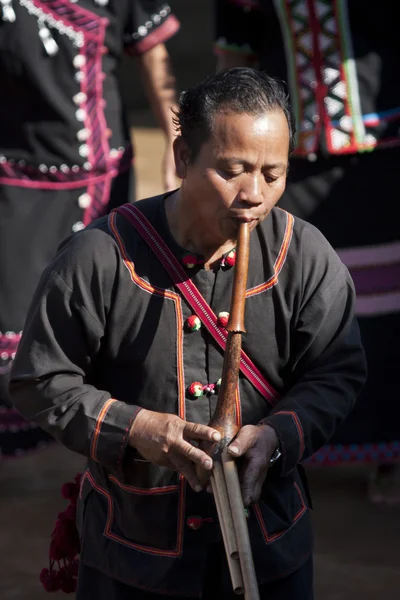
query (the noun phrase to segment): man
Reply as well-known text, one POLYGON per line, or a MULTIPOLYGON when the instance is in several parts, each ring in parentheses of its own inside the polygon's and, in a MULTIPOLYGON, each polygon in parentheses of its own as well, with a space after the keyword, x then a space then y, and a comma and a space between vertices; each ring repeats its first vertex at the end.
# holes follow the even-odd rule
POLYGON ((207 426, 215 408, 224 355, 219 341, 230 300, 238 223, 246 220, 252 228, 246 309, 246 332, 243 345, 252 374, 240 375, 237 419, 241 428, 229 451, 241 461, 244 504, 249 507, 248 523, 262 599, 312 599, 312 539, 307 496, 297 465, 324 444, 349 412, 365 379, 364 357, 353 312, 354 292, 349 274, 319 231, 275 207, 284 190, 289 156, 293 142, 293 128, 285 94, 276 81, 252 69, 234 69, 208 79, 182 95, 176 121, 179 133, 173 145, 180 189, 121 209, 76 235, 62 249, 44 274, 34 297, 12 373, 11 392, 15 405, 26 417, 37 422, 69 448, 90 458, 83 478, 78 520, 81 537, 78 599, 183 597, 230 598, 232 594, 213 497, 201 488, 195 467, 212 470, 212 459, 199 448, 198 441, 216 439, 217 432, 207 426), (183 299, 164 265, 167 256, 181 273, 185 289, 190 285, 198 306, 211 305, 214 328, 183 299), (269 460, 281 454, 267 473, 269 460))
POLYGON ((38 428, 29 426, 11 406, 7 390, 11 366, 21 335, 29 303, 40 276, 64 239, 119 204, 134 200, 132 174, 132 151, 126 119, 121 103, 116 72, 124 51, 133 57, 141 74, 136 84, 144 87, 155 116, 165 135, 165 150, 162 167, 165 189, 170 190, 176 187, 172 147, 173 137, 171 106, 175 106, 174 80, 169 65, 169 57, 164 43, 179 30, 179 22, 163 0, 121 0, 109 3, 105 0, 53 1, 24 0, 20 2, 0 2, 0 341, 0 460, 33 450, 49 438, 38 428))
POLYGON ((400 41, 397 24, 398 4, 392 0, 382 2, 377 10, 374 4, 337 0, 217 0, 215 4, 218 69, 240 66, 257 66, 272 76, 288 82, 291 102, 296 116, 297 138, 286 189, 279 206, 316 226, 334 247, 352 275, 356 291, 356 312, 368 364, 368 381, 354 410, 333 440, 313 457, 313 464, 376 463, 370 478, 369 497, 372 502, 386 504, 400 503, 400 405, 398 401, 398 369, 400 354, 397 340, 400 334, 400 240, 398 222, 387 215, 396 214, 398 204, 400 147, 400 80, 392 75, 400 69, 400 41))

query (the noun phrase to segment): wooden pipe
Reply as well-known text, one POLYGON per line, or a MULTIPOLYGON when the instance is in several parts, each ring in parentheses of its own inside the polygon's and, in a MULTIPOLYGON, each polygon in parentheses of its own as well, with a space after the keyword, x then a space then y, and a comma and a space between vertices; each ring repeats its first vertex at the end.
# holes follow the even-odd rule
POLYGON ((236 464, 234 460, 227 452, 227 447, 237 434, 239 427, 236 416, 236 399, 239 376, 242 335, 245 331, 244 321, 245 297, 248 270, 250 237, 249 223, 241 223, 239 229, 229 322, 226 328, 228 332, 227 341, 224 357, 222 379, 216 409, 209 425, 221 433, 221 441, 213 445, 211 450, 214 466, 211 480, 234 591, 239 594, 244 592, 246 600, 259 600, 259 595, 245 514, 236 464))

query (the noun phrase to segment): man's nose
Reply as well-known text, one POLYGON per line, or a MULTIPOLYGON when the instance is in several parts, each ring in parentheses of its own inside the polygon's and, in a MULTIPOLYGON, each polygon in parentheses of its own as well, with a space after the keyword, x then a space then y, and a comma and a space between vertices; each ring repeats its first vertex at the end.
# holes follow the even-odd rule
POLYGON ((249 205, 256 206, 262 203, 262 186, 259 174, 248 174, 245 180, 243 181, 241 189, 239 193, 239 197, 240 201, 245 203, 249 205))

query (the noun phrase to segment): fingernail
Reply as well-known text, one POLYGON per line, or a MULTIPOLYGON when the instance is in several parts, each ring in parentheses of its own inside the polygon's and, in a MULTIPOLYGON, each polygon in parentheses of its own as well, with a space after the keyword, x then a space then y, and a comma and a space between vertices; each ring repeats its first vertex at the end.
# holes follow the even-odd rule
POLYGON ((195 487, 195 491, 197 492, 201 492, 202 491, 202 487, 200 485, 196 485, 195 487))
POLYGON ((203 464, 204 468, 206 469, 210 469, 212 468, 212 464, 211 460, 205 460, 203 464))
POLYGON ((230 452, 236 455, 240 454, 239 453, 239 449, 235 446, 230 446, 229 448, 230 452))
POLYGON ((221 434, 218 432, 214 432, 212 435, 212 439, 215 441, 220 441, 221 437, 221 434))

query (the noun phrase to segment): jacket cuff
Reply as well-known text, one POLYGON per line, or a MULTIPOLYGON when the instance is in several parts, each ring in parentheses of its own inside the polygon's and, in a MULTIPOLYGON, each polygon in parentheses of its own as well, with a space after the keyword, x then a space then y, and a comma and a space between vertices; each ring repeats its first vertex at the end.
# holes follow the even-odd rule
POLYGON ((282 455, 277 463, 276 468, 280 465, 281 476, 285 476, 293 470, 302 459, 304 452, 304 432, 299 418, 295 411, 280 411, 264 419, 262 423, 269 425, 275 430, 279 440, 280 448, 282 455))
POLYGON ((135 405, 130 405, 112 398, 110 398, 102 407, 96 421, 91 440, 90 455, 93 460, 107 467, 114 469, 121 469, 130 430, 134 420, 142 408, 135 405))

